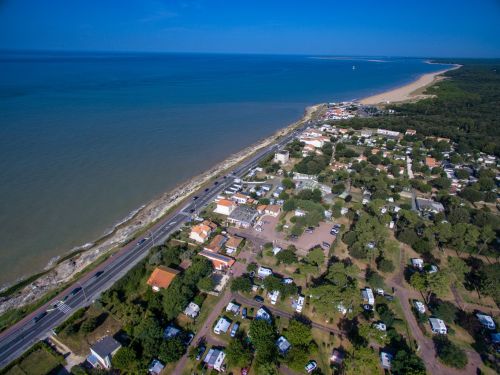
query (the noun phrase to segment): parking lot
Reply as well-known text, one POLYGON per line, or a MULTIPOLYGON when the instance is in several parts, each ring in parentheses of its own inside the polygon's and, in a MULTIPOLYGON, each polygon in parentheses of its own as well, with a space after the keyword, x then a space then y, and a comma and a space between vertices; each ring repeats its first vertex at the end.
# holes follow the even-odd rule
MULTIPOLYGON (((328 222, 323 222, 310 233, 304 232, 298 239, 286 239, 286 234, 282 232, 277 232, 275 229, 279 221, 279 218, 266 215, 262 217, 260 226, 262 230, 260 232, 254 228, 242 229, 234 229, 234 232, 249 239, 249 240, 256 239, 261 240, 258 242, 272 242, 275 246, 279 246, 285 248, 292 244, 298 249, 298 254, 303 256, 307 254, 308 250, 318 245, 320 246, 324 243, 330 245, 337 238, 329 233, 334 223, 328 222)), ((327 251, 326 246, 321 246, 327 251)))

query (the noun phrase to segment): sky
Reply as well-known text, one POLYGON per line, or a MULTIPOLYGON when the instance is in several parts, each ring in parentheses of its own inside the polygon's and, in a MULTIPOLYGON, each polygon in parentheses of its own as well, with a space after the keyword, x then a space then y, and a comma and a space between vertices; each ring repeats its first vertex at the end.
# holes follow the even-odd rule
POLYGON ((201 52, 388 56, 449 57, 500 57, 500 0, 400 0, 396 1, 280 0, 162 0, 0 0, 0 49, 94 51, 201 52))

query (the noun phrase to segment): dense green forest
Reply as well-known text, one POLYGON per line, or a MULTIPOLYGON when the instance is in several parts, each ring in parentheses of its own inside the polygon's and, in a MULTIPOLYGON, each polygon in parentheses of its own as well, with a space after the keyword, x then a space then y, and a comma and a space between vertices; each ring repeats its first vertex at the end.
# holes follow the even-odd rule
POLYGON ((429 135, 450 138, 458 144, 458 151, 463 154, 475 150, 479 150, 489 154, 500 156, 500 132, 498 126, 500 103, 500 60, 448 60, 436 62, 463 64, 461 68, 447 72, 445 76, 449 78, 427 89, 426 94, 436 95, 435 97, 409 104, 399 105, 392 107, 397 113, 392 116, 384 116, 365 119, 358 118, 347 121, 349 125, 355 128, 367 127, 382 128, 400 131, 412 128, 422 135, 429 135))

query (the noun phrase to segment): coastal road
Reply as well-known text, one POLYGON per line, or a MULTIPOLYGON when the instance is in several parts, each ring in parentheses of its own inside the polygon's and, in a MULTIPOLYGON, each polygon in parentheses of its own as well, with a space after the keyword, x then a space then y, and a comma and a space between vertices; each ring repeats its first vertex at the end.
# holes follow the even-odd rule
POLYGON ((249 170, 257 166, 264 157, 287 144, 302 130, 317 123, 308 122, 301 125, 294 131, 286 135, 242 162, 232 173, 225 178, 218 179, 219 183, 211 186, 207 190, 202 188, 192 195, 199 197, 185 202, 182 207, 164 218, 153 226, 146 237, 137 242, 130 243, 95 269, 83 276, 76 282, 52 300, 22 320, 0 334, 0 368, 4 367, 10 362, 22 354, 36 342, 45 338, 77 309, 89 305, 104 291, 108 289, 148 254, 149 250, 154 246, 163 242, 174 232, 190 221, 197 212, 211 202, 238 178, 242 178, 249 170))

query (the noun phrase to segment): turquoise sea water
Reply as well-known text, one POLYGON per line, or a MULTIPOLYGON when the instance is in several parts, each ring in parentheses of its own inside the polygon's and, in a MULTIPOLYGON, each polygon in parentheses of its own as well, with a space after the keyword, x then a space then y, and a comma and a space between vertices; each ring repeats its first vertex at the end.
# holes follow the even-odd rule
POLYGON ((308 104, 359 98, 410 82, 423 73, 441 70, 443 66, 427 64, 417 59, 384 59, 384 63, 360 59, 330 60, 298 56, 177 54, 40 53, 0 52, 0 285, 43 268, 51 258, 99 237, 131 211, 230 155, 298 119, 308 104))

